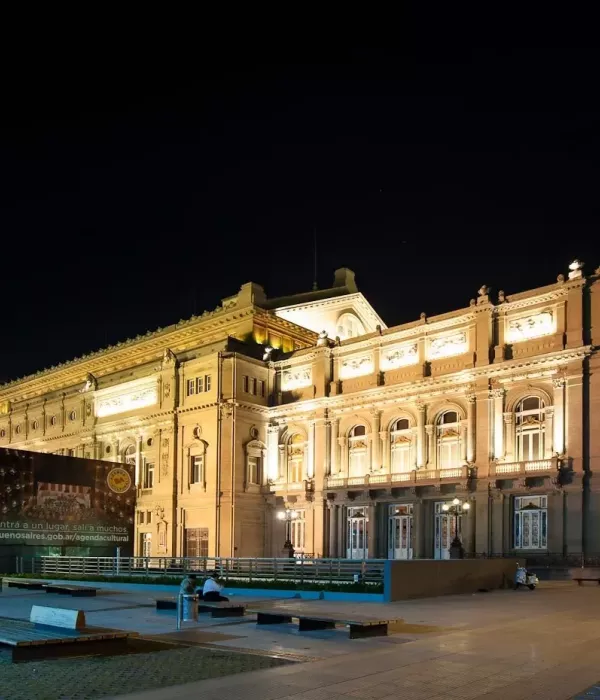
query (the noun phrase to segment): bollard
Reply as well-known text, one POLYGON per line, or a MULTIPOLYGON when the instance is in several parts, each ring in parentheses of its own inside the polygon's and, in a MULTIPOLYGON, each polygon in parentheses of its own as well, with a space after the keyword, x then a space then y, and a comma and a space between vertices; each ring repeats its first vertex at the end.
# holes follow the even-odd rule
POLYGON ((194 594, 183 594, 179 593, 177 601, 177 630, 181 630, 181 622, 198 622, 198 596, 194 594))

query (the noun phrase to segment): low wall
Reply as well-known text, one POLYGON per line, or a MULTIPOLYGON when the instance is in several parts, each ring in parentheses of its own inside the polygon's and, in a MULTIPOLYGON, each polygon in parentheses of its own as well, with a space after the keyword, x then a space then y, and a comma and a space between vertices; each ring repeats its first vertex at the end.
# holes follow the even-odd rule
POLYGON ((504 559, 430 560, 410 560, 406 561, 390 560, 385 562, 384 598, 386 602, 416 598, 433 597, 456 594, 473 593, 481 589, 491 590, 504 587, 513 582, 518 559, 504 559))

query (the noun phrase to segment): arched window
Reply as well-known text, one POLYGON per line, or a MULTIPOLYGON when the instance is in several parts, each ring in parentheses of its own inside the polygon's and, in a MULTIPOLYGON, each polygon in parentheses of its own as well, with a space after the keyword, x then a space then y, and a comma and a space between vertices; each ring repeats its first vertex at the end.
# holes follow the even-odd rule
POLYGON ((437 431, 438 469, 446 469, 460 467, 461 461, 460 426, 459 417, 456 411, 447 411, 438 418, 437 425, 437 431))
POLYGON ((302 435, 297 433, 292 435, 288 442, 287 465, 287 479, 289 483, 299 483, 303 481, 304 467, 304 461, 305 441, 302 435))
POLYGON ((365 333, 364 327, 360 320, 353 314, 349 313, 344 313, 339 318, 336 325, 336 335, 342 340, 343 340, 366 334, 365 333))
POLYGON ((136 447, 134 444, 130 444, 123 452, 123 462, 129 465, 136 466, 136 447))
POLYGON ((516 405, 515 418, 517 457, 517 461, 532 461, 544 458, 545 448, 545 409, 544 402, 539 397, 531 396, 523 399, 516 405))
POLYGON ((392 473, 400 473, 409 471, 414 468, 412 456, 412 433, 410 429, 408 419, 402 418, 395 421, 391 428, 390 435, 391 457, 391 465, 392 473))
POLYGON ((350 431, 349 438, 349 476, 363 476, 367 474, 368 470, 367 458, 368 456, 368 446, 366 432, 366 427, 363 425, 357 425, 350 431))

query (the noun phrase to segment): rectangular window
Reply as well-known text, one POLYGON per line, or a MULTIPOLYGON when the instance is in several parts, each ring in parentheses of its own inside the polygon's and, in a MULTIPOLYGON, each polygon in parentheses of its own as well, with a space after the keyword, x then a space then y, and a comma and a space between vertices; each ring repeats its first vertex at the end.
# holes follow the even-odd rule
POLYGON ((250 378, 250 384, 249 393, 253 395, 256 395, 256 379, 254 378, 250 378))
POLYGON ((202 377, 197 377, 196 380, 196 393, 198 394, 203 393, 204 389, 204 378, 202 377))
POLYGON ((247 466, 247 478, 249 484, 260 485, 260 458, 255 456, 249 456, 247 466))
POLYGON ((262 398, 266 397, 265 396, 265 381, 263 380, 259 380, 259 393, 262 398))
POLYGON ((152 538, 151 533, 141 533, 140 538, 140 548, 141 556, 146 557, 150 557, 152 554, 152 538))
POLYGON ((187 395, 190 396, 195 394, 195 390, 196 384, 195 379, 191 379, 187 380, 187 395))
POLYGON ((145 514, 143 511, 139 511, 138 514, 138 523, 140 524, 144 524, 145 518, 145 514))
POLYGON ((392 452, 392 469, 393 473, 401 473, 411 471, 412 468, 411 457, 410 443, 405 443, 394 446, 392 452))
POLYGON ((295 519, 290 522, 290 534, 292 546, 297 554, 305 553, 305 512, 302 510, 298 510, 296 519, 295 519))
POLYGON ((186 528, 185 533, 185 556, 190 557, 208 557, 208 548, 209 532, 208 528, 186 528))
POLYGON ((159 532, 159 547, 164 549, 166 546, 166 533, 164 529, 159 532))
POLYGON ((208 393, 211 389, 211 385, 212 383, 211 379, 211 375, 205 375, 204 380, 204 391, 208 393))
POLYGON ((440 459, 439 469, 446 469, 459 467, 461 463, 460 456, 460 442, 457 440, 443 440, 440 445, 439 451, 440 459))
POLYGON ((204 483, 204 455, 194 455, 191 457, 190 470, 190 483, 204 483))
POLYGON ((243 391, 246 393, 250 392, 249 391, 249 380, 248 376, 243 376, 243 391))
POLYGON ((152 522, 152 513, 151 511, 147 511, 146 516, 146 520, 147 524, 151 524, 152 522))
POLYGON ((514 549, 547 549, 547 496, 532 496, 530 497, 515 497, 514 502, 514 549))
POLYGON ((154 463, 148 462, 144 463, 143 482, 142 489, 152 489, 154 482, 154 463))

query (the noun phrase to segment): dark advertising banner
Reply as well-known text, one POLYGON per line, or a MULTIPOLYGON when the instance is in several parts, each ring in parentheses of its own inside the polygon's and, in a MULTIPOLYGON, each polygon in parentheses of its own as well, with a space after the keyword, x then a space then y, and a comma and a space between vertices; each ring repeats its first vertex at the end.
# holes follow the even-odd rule
POLYGON ((129 465, 6 449, 0 451, 0 545, 21 545, 87 547, 133 547, 135 500, 134 467, 129 465))

